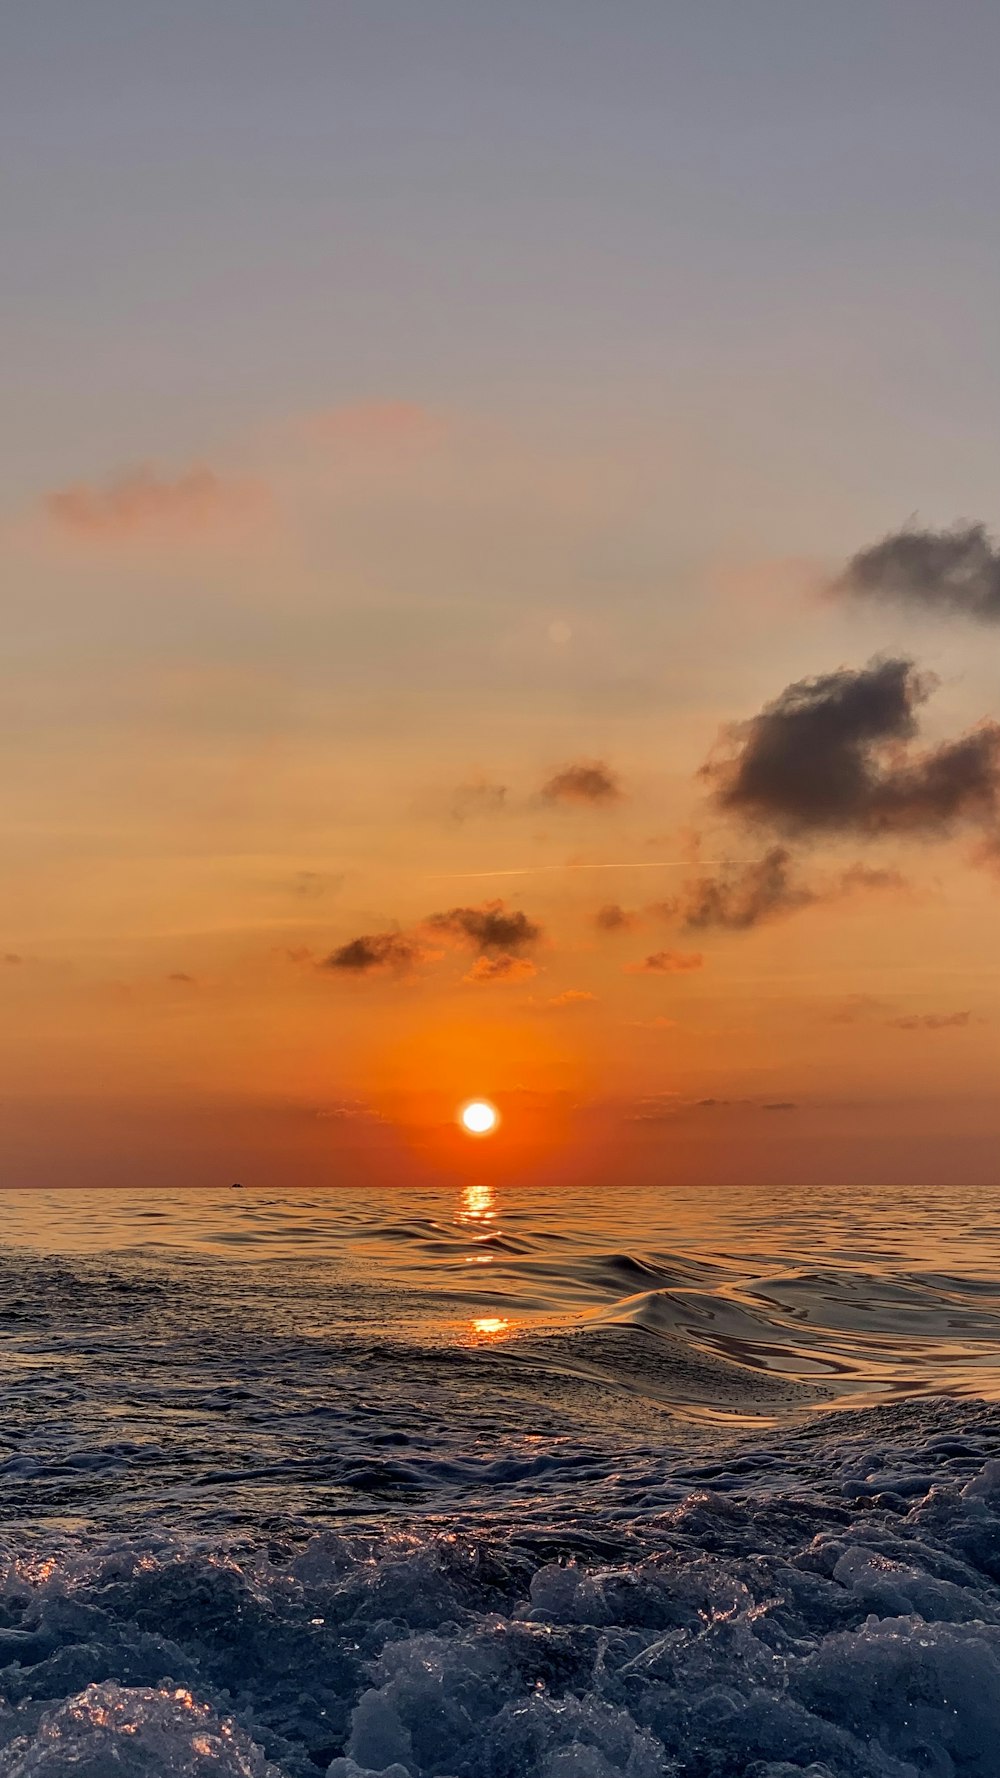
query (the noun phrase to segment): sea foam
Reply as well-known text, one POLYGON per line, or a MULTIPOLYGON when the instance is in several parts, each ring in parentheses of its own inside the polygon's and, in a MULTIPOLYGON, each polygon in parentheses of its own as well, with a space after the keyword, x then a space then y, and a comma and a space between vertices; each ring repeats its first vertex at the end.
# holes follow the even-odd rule
POLYGON ((123 1537, 87 1545, 65 1535, 47 1551, 9 1545, 0 1598, 1 1778, 108 1778, 108 1774, 330 1778, 591 1778, 995 1778, 1000 1768, 1000 1461, 983 1453, 998 1440, 993 1410, 936 1405, 828 1418, 798 1453, 814 1480, 780 1486, 769 1446, 751 1448, 668 1511, 574 1527, 496 1521, 485 1537, 470 1522, 362 1535, 327 1528, 302 1545, 214 1549, 202 1539, 123 1537))

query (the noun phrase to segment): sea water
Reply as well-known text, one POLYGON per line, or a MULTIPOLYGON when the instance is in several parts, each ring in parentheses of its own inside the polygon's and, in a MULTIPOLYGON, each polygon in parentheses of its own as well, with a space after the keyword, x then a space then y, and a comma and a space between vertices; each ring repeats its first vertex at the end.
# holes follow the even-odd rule
POLYGON ((393 1778, 689 1778, 999 1778, 1000 1760, 1000 1214, 990 1192, 729 1192, 519 1191, 472 1184, 441 1192, 0 1193, 0 1778, 150 1774, 389 1775, 393 1778))

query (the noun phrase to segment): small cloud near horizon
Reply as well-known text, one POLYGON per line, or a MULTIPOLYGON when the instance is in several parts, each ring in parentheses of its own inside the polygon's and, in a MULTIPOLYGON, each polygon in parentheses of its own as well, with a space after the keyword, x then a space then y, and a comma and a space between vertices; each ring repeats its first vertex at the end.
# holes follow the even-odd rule
POLYGON ((674 1119, 683 1115, 726 1113, 745 1111, 771 1113, 790 1113, 800 1110, 798 1102, 790 1100, 763 1101, 758 1099, 709 1096, 695 1099, 686 1099, 674 1094, 650 1095, 640 1101, 631 1114, 629 1122, 659 1122, 674 1119))
POLYGON ((970 1011, 964 1010, 952 1013, 944 1014, 931 1013, 902 1015, 886 1021, 893 1028, 905 1031, 915 1031, 920 1030, 937 1031, 969 1027, 974 1017, 970 1011))

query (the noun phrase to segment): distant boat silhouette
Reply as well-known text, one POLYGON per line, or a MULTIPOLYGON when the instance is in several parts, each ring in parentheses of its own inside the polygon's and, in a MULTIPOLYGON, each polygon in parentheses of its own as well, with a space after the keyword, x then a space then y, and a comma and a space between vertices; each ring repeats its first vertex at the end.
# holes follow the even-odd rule
POLYGON ((231 1187, 231 1189, 244 1189, 243 1185, 238 1182, 234 1182, 231 1187))

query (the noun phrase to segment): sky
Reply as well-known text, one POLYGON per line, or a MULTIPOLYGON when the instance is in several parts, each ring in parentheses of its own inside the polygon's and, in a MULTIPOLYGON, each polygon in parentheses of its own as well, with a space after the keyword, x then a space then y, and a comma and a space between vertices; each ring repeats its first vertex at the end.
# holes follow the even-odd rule
POLYGON ((3 430, 0 440, 0 1004, 0 1176, 6 1184, 426 1182, 469 1172, 547 1184, 996 1180, 1000 857, 998 458, 1000 242, 996 225, 1000 12, 979 0, 847 0, 833 8, 786 0, 556 0, 494 7, 441 0, 172 0, 32 0, 0 24, 3 430), (498 1104, 500 1133, 470 1149, 454 1113, 473 1094, 498 1104))

